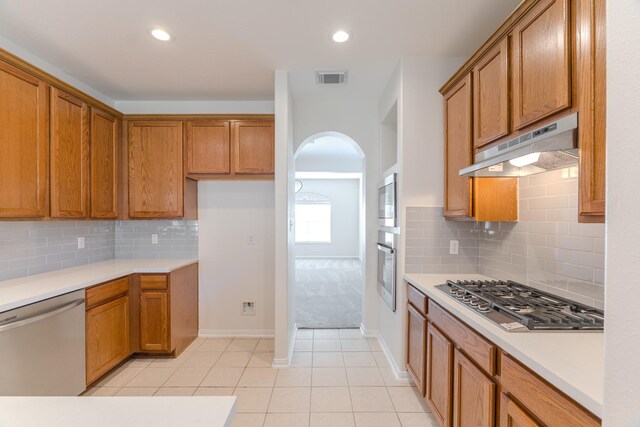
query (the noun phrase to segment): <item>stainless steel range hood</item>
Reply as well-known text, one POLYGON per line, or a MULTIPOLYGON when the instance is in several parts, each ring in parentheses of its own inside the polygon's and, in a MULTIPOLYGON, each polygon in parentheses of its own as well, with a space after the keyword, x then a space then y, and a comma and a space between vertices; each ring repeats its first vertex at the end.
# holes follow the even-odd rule
POLYGON ((512 139, 506 140, 495 146, 479 153, 475 157, 475 163, 459 171, 460 176, 479 177, 515 177, 531 175, 556 169, 572 166, 578 163, 577 132, 577 112, 569 115, 535 130, 512 139))

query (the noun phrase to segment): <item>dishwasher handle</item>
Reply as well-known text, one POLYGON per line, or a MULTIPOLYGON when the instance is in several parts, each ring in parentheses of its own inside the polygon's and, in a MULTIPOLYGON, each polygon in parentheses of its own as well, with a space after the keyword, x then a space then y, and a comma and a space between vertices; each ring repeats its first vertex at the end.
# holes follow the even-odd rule
POLYGON ((0 322, 11 322, 0 325, 0 333, 12 329, 25 326, 52 317, 70 310, 84 303, 86 299, 80 298, 42 313, 24 318, 17 316, 10 317, 1 321, 0 322))

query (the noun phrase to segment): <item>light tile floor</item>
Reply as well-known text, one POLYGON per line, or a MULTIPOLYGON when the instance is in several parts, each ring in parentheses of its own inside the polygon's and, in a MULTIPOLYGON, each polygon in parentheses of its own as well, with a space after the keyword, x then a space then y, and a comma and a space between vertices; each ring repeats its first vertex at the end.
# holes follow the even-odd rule
POLYGON ((237 412, 233 427, 433 427, 437 425, 416 388, 405 382, 396 380, 387 360, 375 338, 364 338, 358 329, 304 329, 298 331, 291 367, 278 369, 272 367, 274 339, 226 338, 199 338, 176 359, 133 358, 99 381, 96 385, 85 392, 87 396, 177 396, 203 395, 217 396, 230 395, 237 396, 237 412))

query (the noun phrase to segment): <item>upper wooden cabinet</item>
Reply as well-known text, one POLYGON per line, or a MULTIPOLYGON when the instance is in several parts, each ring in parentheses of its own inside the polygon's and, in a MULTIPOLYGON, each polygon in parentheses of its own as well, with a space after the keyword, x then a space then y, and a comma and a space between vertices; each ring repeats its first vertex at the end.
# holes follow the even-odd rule
MULTIPOLYGON (((447 117, 447 105, 456 100, 452 97, 466 82, 471 74, 473 81, 473 106, 472 110, 473 140, 470 147, 475 153, 520 136, 542 125, 572 113, 578 113, 579 184, 578 218, 580 222, 605 222, 606 176, 606 27, 605 2, 598 0, 524 0, 496 31, 449 80, 440 90, 445 99, 445 144, 452 144, 453 137, 446 136, 455 129, 456 124, 467 124, 467 110, 455 112, 456 117, 447 117)), ((472 203, 468 209, 465 204, 466 188, 448 169, 445 191, 445 216, 449 218, 477 218, 473 201, 482 199, 472 191, 472 203)), ((446 168, 459 160, 448 155, 446 168)), ((467 155, 460 145, 454 148, 467 155)), ((466 136, 463 132, 455 138, 466 136)))
POLYGON ((519 129, 571 106, 571 66, 569 0, 541 0, 516 24, 511 34, 512 58, 512 71, 513 128, 519 129))
POLYGON ((129 218, 171 218, 182 217, 184 211, 183 198, 184 186, 183 163, 183 123, 179 121, 129 121, 128 137, 129 218))
POLYGON ((271 121, 237 121, 232 123, 232 133, 233 169, 234 173, 239 175, 270 174, 274 174, 274 123, 271 121))
POLYGON ((445 217, 454 218, 458 217, 467 218, 472 216, 471 194, 472 190, 471 178, 459 176, 459 170, 473 163, 472 150, 472 119, 471 115, 472 103, 471 75, 468 75, 444 94, 445 138, 445 202, 444 213, 445 217))
POLYGON ((230 125, 229 121, 200 120, 202 121, 190 121, 186 122, 186 147, 187 169, 188 174, 230 174, 230 125))
POLYGON ((473 69, 473 101, 474 147, 479 148, 509 133, 509 109, 508 42, 506 38, 494 48, 487 53, 473 69))
POLYGON ((186 146, 186 170, 189 177, 196 179, 260 179, 272 177, 274 172, 274 125, 272 120, 195 120, 186 122, 185 140, 186 146))
POLYGON ((518 217, 518 191, 517 178, 472 178, 459 176, 459 170, 473 163, 472 144, 472 120, 471 113, 472 107, 471 75, 468 75, 450 89, 444 96, 445 132, 445 198, 444 216, 451 219, 474 219, 478 221, 516 221, 518 217))
POLYGON ((91 155, 90 159, 91 169, 91 218, 116 218, 118 214, 118 186, 119 134, 119 120, 109 114, 92 107, 91 122, 91 155))
POLYGON ((47 84, 37 79, 0 60, 0 150, 2 154, 0 158, 0 218, 39 218, 47 215, 48 119, 48 101, 47 84))
POLYGON ((88 216, 89 202, 89 108, 86 103, 56 88, 51 88, 51 139, 50 143, 51 203, 51 218, 83 218, 88 216))

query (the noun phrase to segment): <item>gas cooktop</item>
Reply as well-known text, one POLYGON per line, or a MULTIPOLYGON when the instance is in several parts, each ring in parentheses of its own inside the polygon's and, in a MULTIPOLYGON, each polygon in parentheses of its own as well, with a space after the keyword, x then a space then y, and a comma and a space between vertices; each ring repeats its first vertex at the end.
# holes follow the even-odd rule
POLYGON ((604 330, 604 312, 595 308, 539 290, 535 288, 510 281, 486 280, 474 281, 449 281, 445 284, 436 286, 440 290, 479 313, 508 331, 556 330, 591 331, 604 330))

